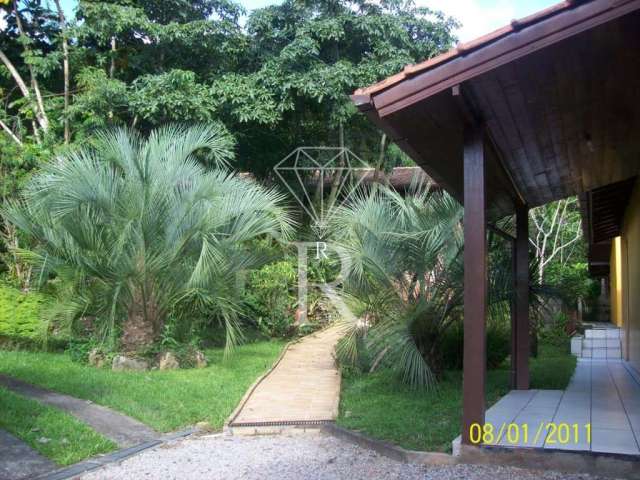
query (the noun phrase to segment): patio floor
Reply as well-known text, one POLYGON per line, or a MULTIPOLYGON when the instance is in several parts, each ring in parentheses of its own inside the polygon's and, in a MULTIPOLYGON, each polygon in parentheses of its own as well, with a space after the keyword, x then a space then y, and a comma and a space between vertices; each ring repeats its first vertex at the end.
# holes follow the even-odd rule
POLYGON ((635 455, 640 455, 640 377, 622 360, 601 360, 580 358, 573 377, 566 390, 515 390, 506 395, 486 412, 486 422, 492 424, 497 438, 491 444, 508 447, 527 447, 635 455), (590 442, 588 436, 588 428, 590 428, 590 442))

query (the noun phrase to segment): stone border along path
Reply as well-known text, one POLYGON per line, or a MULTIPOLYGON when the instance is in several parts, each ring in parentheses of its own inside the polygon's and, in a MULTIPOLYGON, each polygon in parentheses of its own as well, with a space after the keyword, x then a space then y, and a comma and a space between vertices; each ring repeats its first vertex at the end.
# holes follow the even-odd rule
POLYGON ((0 480, 17 480, 29 478, 57 469, 57 467, 55 463, 43 456, 24 442, 4 430, 0 429, 0 480))
POLYGON ((113 441, 121 448, 127 448, 159 438, 159 433, 139 421, 125 415, 116 412, 106 407, 94 404, 90 401, 80 399, 41 388, 5 375, 0 375, 0 385, 20 394, 40 402, 60 409, 69 413, 90 426, 99 433, 113 441))
POLYGON ((251 388, 227 422, 227 429, 232 433, 255 433, 257 428, 293 425, 316 425, 336 420, 338 413, 341 377, 334 358, 334 349, 344 330, 344 326, 331 326, 289 345, 274 367, 251 388), (253 430, 248 431, 240 427, 248 427, 253 430))

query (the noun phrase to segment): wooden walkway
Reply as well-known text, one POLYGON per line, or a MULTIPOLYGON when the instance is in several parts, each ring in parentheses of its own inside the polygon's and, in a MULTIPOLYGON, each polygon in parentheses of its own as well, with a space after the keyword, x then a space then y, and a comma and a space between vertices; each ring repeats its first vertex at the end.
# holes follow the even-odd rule
POLYGON ((334 326, 308 336, 289 346, 275 367, 251 389, 227 424, 231 427, 253 427, 287 425, 303 425, 335 420, 338 414, 340 387, 340 373, 337 368, 334 356, 335 346, 342 334, 342 327, 334 326))

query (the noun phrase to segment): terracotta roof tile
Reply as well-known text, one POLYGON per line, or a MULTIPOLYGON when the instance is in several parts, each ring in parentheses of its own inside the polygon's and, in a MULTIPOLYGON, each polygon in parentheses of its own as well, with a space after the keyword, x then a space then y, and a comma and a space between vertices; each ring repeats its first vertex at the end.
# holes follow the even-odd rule
POLYGON ((510 24, 468 42, 458 44, 456 47, 442 54, 417 64, 406 65, 402 71, 379 82, 368 87, 357 89, 353 95, 370 95, 386 89, 410 77, 440 65, 468 52, 484 46, 501 38, 570 8, 581 0, 566 0, 530 15, 517 20, 512 20, 510 24))

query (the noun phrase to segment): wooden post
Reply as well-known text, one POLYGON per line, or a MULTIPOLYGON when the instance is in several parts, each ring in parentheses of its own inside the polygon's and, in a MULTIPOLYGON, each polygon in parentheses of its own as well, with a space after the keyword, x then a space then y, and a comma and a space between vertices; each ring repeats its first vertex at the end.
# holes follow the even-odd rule
POLYGON ((515 335, 511 338, 515 338, 515 346, 512 346, 512 356, 515 352, 515 388, 521 390, 529 389, 529 366, 530 340, 529 309, 529 252, 528 206, 519 203, 516 207, 516 236, 514 252, 515 256, 515 315, 515 335))
POLYGON ((486 341, 487 286, 486 195, 486 165, 483 128, 478 126, 469 126, 465 128, 464 151, 464 339, 462 444, 470 444, 470 428, 474 424, 484 425, 485 411, 486 341))

